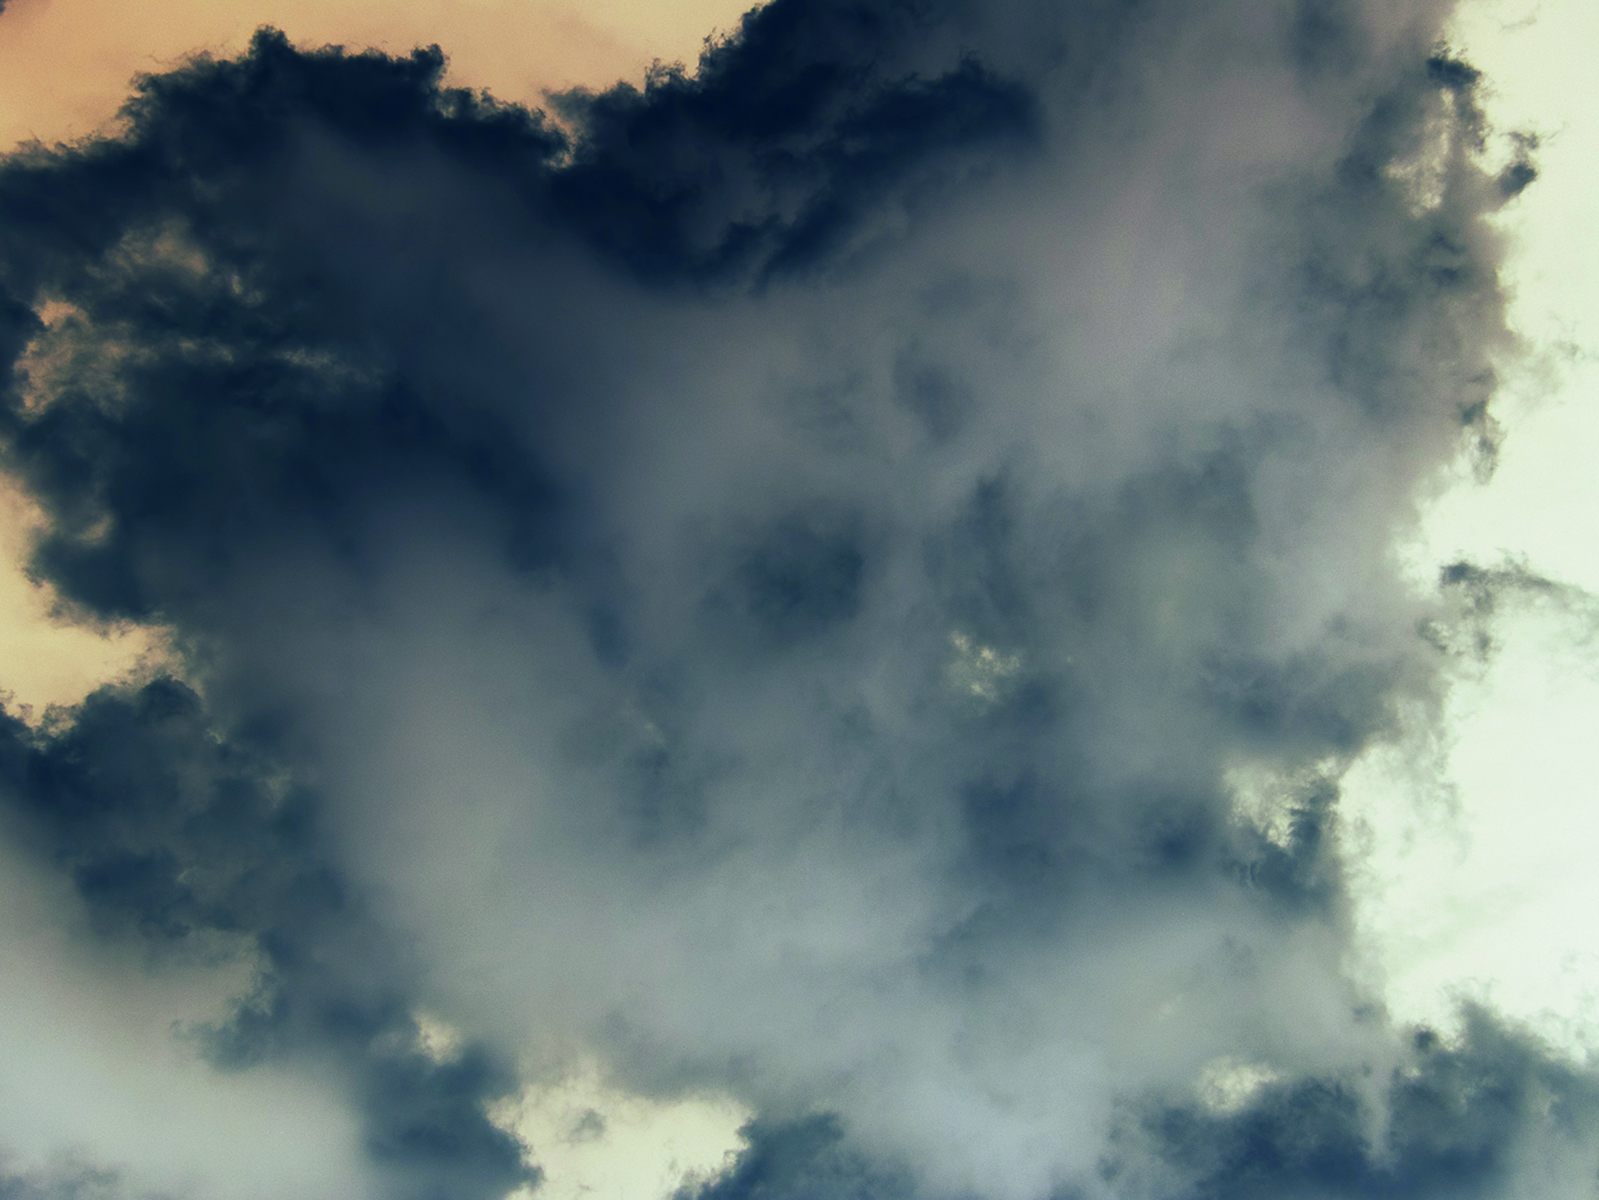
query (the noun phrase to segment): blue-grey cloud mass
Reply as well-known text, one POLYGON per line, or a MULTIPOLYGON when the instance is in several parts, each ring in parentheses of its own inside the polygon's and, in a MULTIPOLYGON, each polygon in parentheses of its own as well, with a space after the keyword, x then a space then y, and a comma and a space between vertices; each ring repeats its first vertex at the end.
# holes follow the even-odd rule
MULTIPOLYGON (((1494 362, 1511 352, 1493 214, 1534 178, 1529 160, 1495 175, 1480 164, 1479 75, 1440 42, 1448 5, 1427 0, 1003 0, 771 0, 689 69, 658 67, 643 86, 553 96, 543 114, 440 85, 444 58, 298 48, 267 30, 239 60, 202 59, 140 80, 118 135, 19 151, 0 163, 0 436, 5 468, 48 515, 30 562, 77 620, 154 622, 172 631, 171 661, 34 722, 0 722, 0 834, 43 923, 12 919, 11 940, 59 927, 83 1003, 0 1034, 0 1197, 496 1198, 540 1180, 539 1153, 492 1118, 496 1105, 585 1054, 639 1095, 727 1094, 754 1114, 738 1159, 678 1200, 1126 1200, 1579 1197, 1599 1189, 1599 1081, 1481 1008, 1456 1040, 1397 1024, 1349 969, 1350 905, 1338 820, 1341 770, 1437 699, 1471 615, 1405 585, 1390 547, 1444 467, 1466 453, 1492 469, 1494 362), (37 1049, 102 1036, 123 978, 187 981, 203 970, 243 972, 211 1017, 178 1022, 164 1070, 262 1106, 232 1123, 178 1097, 159 1136, 107 1100, 92 1060, 37 1049), (419 1013, 460 1031, 455 1052, 429 1051, 419 1013), (1267 809, 1239 805, 1242 776, 1272 780, 1267 809)), ((1493 583, 1467 563, 1444 585, 1493 583)))

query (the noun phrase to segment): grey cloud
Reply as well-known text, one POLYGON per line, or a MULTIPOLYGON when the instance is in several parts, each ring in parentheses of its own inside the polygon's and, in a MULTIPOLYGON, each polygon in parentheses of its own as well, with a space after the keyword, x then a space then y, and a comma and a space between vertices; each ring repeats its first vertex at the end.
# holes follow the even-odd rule
MULTIPOLYGON (((1241 1105, 1205 1103, 1188 1098, 1129 1101, 1119 1115, 1095 1173, 1109 1194, 1197 1199, 1213 1197, 1378 1197, 1497 1196, 1519 1186, 1532 1196, 1582 1194, 1591 1188, 1599 1147, 1595 1140, 1597 1094, 1591 1075, 1550 1059, 1546 1048, 1472 1007, 1458 1044, 1446 1045, 1428 1028, 1414 1031, 1377 1102, 1387 1111, 1374 1113, 1370 1086, 1349 1076, 1267 1082, 1241 1105)), ((783 1126, 752 1125, 745 1131, 749 1145, 732 1170, 713 1182, 678 1193, 683 1200, 770 1200, 790 1196, 898 1197, 917 1194, 907 1175, 850 1155, 836 1122, 815 1118, 783 1126)))
MULTIPOLYGON (((369 1145, 380 1163, 401 1165, 392 1195, 496 1195, 529 1178, 516 1143, 487 1119, 484 1106, 512 1088, 507 1067, 483 1046, 469 1047, 453 1061, 435 1062, 418 1046, 414 1021, 404 1005, 410 974, 401 949, 367 914, 317 850, 316 801, 272 760, 269 727, 222 737, 192 690, 160 678, 138 689, 104 689, 90 696, 61 728, 37 733, 8 716, 0 742, 4 795, 24 823, 24 839, 71 877, 103 938, 140 934, 160 961, 256 957, 257 986, 227 1022, 191 1032, 218 1069, 238 1071, 265 1060, 317 1056, 345 1066, 351 1098, 363 1110, 369 1145)), ((92 1171, 94 1187, 113 1184, 92 1171)))
MULTIPOLYGON (((658 69, 644 87, 554 98, 562 123, 440 85, 443 57, 305 53, 267 32, 241 57, 144 79, 124 138, 14 156, 0 168, 0 275, 13 368, 1 425, 7 465, 51 516, 32 567, 85 615, 169 623, 186 678, 106 690, 40 731, 7 725, 6 801, 115 937, 177 950, 227 936, 265 963, 261 985, 205 1043, 221 1068, 314 1062, 359 1116, 378 1194, 490 1196, 536 1176, 486 1108, 575 1044, 638 1092, 727 1091, 758 1113, 744 1157, 701 1196, 946 1196, 1434 1194, 1474 1154, 1520 1187, 1511 1143, 1539 1125, 1536 1104, 1495 1125, 1471 1092, 1516 1041, 1482 1017, 1467 1048, 1422 1058, 1343 973, 1348 906, 1335 836, 1339 771, 1442 685, 1440 655, 1417 630, 1446 612, 1395 577, 1387 540, 1433 473, 1488 425, 1493 353, 1507 346, 1490 214, 1509 191, 1477 165, 1476 71, 1435 49, 1444 6, 1252 2, 1211 6, 798 4, 775 0, 687 72, 658 69), (1220 1115, 1182 1100, 1217 1062, 1239 1061, 1271 1080, 1243 1109, 1220 1115), (1278 826, 1236 812, 1230 779, 1244 765, 1286 780, 1278 826), (466 1047, 442 1062, 418 1047, 419 1009, 460 1027, 466 1047)), ((1577 1095, 1589 1084, 1522 1045, 1517 1068, 1577 1095)))
POLYGON ((119 1182, 114 1173, 89 1169, 72 1172, 64 1171, 49 1179, 18 1176, 0 1176, 0 1195, 9 1200, 99 1200, 103 1197, 114 1197, 121 1194, 119 1182))

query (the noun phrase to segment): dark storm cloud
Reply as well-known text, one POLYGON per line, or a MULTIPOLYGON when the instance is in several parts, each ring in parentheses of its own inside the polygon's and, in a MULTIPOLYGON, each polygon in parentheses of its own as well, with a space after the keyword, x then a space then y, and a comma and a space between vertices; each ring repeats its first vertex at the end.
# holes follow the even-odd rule
MULTIPOLYGON (((1502 1028, 1488 1013, 1472 1009, 1459 1045, 1445 1046, 1433 1031, 1420 1029, 1389 1083, 1381 1143, 1373 1145, 1366 1100, 1346 1080, 1302 1081, 1271 1086, 1239 1112, 1217 1114, 1190 1107, 1148 1111, 1128 1142, 1152 1136, 1172 1173, 1165 1194, 1197 1197, 1367 1197, 1500 1196, 1524 1187, 1536 1194, 1582 1193, 1592 1187, 1598 1095, 1592 1075, 1548 1059, 1546 1047, 1502 1028)), ((1104 1168, 1111 1177, 1126 1164, 1111 1157, 1104 1168)))
POLYGON ((692 79, 673 69, 655 72, 643 94, 625 86, 597 96, 570 96, 563 106, 581 129, 574 160, 553 184, 563 214, 642 273, 663 278, 700 277, 745 268, 764 274, 802 271, 837 251, 870 213, 906 203, 927 204, 960 176, 982 169, 1032 132, 1037 116, 1029 90, 965 56, 930 78, 905 71, 905 43, 936 21, 913 5, 821 5, 812 13, 776 4, 752 16, 738 38, 709 47, 692 79))
MULTIPOLYGON (((1388 543, 1434 472, 1474 439, 1488 446, 1494 355, 1507 347, 1490 212, 1513 190, 1478 167, 1477 72, 1436 48, 1443 8, 1429 4, 941 5, 773 2, 707 51, 696 74, 658 68, 643 88, 553 98, 558 122, 439 84, 443 56, 306 53, 265 32, 238 61, 203 61, 141 82, 123 137, 15 155, 0 168, 0 338, 12 364, 2 425, 7 466, 49 515, 31 565, 81 617, 167 624, 182 677, 107 689, 36 728, 5 726, 5 801, 29 853, 70 878, 106 944, 140 940, 161 964, 206 955, 258 963, 258 986, 198 1040, 220 1070, 299 1065, 357 1112, 371 1195, 496 1196, 537 1175, 489 1109, 578 1047, 640 1093, 729 1092, 757 1114, 744 1155, 702 1197, 1435 1194, 1481 1163, 1483 1189, 1544 1188, 1519 1148, 1552 1138, 1590 1086, 1479 1016, 1463 1046, 1421 1051, 1344 976, 1349 911, 1337 838, 1339 773, 1411 704, 1435 701, 1457 605, 1414 598, 1395 574, 1388 543), (461 1030, 462 1045, 430 1049, 424 1012, 461 1030)), ((1574 1134, 1566 1183, 1592 1168, 1592 1145, 1574 1134)))
POLYGON ((908 1180, 849 1152, 844 1143, 844 1136, 836 1121, 823 1115, 776 1126, 753 1123, 743 1131, 749 1146, 723 1176, 701 1187, 681 1189, 677 1200, 785 1200, 824 1195, 845 1200, 900 1200, 915 1193, 908 1180))

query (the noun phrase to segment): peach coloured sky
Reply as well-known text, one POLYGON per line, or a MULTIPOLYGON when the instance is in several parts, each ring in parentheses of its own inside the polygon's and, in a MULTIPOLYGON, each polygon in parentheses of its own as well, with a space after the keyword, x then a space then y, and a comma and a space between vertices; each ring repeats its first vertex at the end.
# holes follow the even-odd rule
POLYGON ((652 60, 694 62, 706 34, 734 27, 750 0, 409 0, 65 0, 9 0, 0 16, 0 150, 32 138, 48 142, 90 134, 113 117, 134 74, 168 68, 198 50, 227 55, 243 48, 256 28, 274 24, 300 45, 341 44, 353 49, 372 46, 396 53, 437 42, 451 58, 451 82, 489 89, 501 98, 536 102, 544 90, 605 85, 618 79, 637 80, 652 60))

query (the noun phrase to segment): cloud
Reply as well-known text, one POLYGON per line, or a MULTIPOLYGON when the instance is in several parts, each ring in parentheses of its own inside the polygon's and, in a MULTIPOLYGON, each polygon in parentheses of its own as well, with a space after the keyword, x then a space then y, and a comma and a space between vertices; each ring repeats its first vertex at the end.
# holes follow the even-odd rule
MULTIPOLYGON (((35 727, 6 726, 4 795, 22 852, 68 881, 103 947, 143 946, 158 977, 200 959, 249 964, 254 984, 192 1041, 219 1079, 282 1072, 331 1099, 354 1129, 342 1170, 373 1196, 497 1196, 537 1181, 539 1155, 492 1119, 581 1062, 601 1062, 606 1087, 671 1102, 718 1095, 754 1114, 741 1158, 683 1195, 1044 1196, 1439 1194, 1476 1167, 1485 1194, 1551 1187, 1531 1146, 1561 1147, 1561 1187, 1593 1171, 1578 1120, 1592 1083, 1480 1014, 1465 1044, 1426 1051, 1353 981, 1338 785, 1345 768, 1445 687, 1447 656, 1429 636, 1452 602, 1408 590, 1390 546, 1441 467, 1485 438, 1496 354, 1509 353, 1491 215, 1507 193, 1478 160, 1477 72, 1437 49, 1443 6, 1336 4, 989 6, 772 2, 686 71, 552 100, 557 120, 442 84, 443 56, 304 52, 266 30, 245 55, 144 78, 121 137, 14 154, 0 169, 0 275, 13 368, 1 425, 7 466, 48 516, 31 568, 88 617, 169 627, 174 670, 110 687, 35 727)), ((170 1186, 89 1127, 75 1140, 134 1194, 170 1186)), ((197 1155, 196 1194, 223 1186, 197 1155)))
MULTIPOLYGON (((1592 1078, 1547 1059, 1540 1046, 1501 1030, 1489 1015, 1474 1009, 1461 1044, 1446 1048, 1431 1031, 1418 1030, 1391 1079, 1379 1138, 1371 1137, 1371 1117, 1358 1084, 1334 1078, 1283 1083, 1258 1072, 1251 1094, 1243 1102, 1218 1103, 1212 1094, 1162 1104, 1130 1105, 1121 1116, 1097 1173, 1108 1194, 1210 1197, 1355 1196, 1502 1196, 1508 1186, 1522 1186, 1530 1196, 1579 1194, 1592 1185, 1594 1093, 1592 1078)), ((881 1198, 916 1194, 907 1181, 848 1154, 836 1123, 817 1118, 779 1127, 749 1126, 750 1147, 726 1176, 680 1197, 713 1200, 818 1195, 881 1198)))
MULTIPOLYGON (((404 962, 316 853, 315 800, 264 753, 270 733, 232 741, 217 736, 197 695, 168 678, 141 686, 103 689, 91 695, 62 727, 35 731, 9 718, 0 745, 6 794, 21 843, 70 879, 84 907, 93 949, 138 936, 162 974, 178 979, 231 965, 246 967, 246 986, 230 1012, 187 1022, 187 1039, 223 1073, 262 1064, 278 1069, 312 1057, 341 1062, 350 1079, 341 1091, 361 1115, 366 1150, 398 1177, 386 1195, 428 1195, 438 1175, 453 1195, 498 1194, 529 1177, 515 1142, 489 1121, 484 1106, 510 1089, 505 1067, 481 1046, 470 1046, 443 1062, 430 1055, 406 1007, 404 962)), ((204 1093, 186 1100, 181 1089, 164 1101, 186 1125, 235 1137, 248 1135, 183 1107, 219 1103, 204 1093)), ((351 1166, 331 1180, 293 1180, 300 1189, 348 1186, 351 1166)), ((73 1143, 116 1143, 102 1128, 70 1132, 73 1143)), ((283 1119, 266 1096, 254 1101, 256 1116, 283 1119)), ((101 1121, 137 1120, 112 1103, 101 1121)), ((97 1019, 90 1014, 77 1036, 94 1040, 97 1019)), ((245 1187, 271 1187, 282 1167, 245 1187)))
MULTIPOLYGON (((1592 1185, 1595 1095, 1591 1076, 1550 1060, 1542 1045, 1506 1031, 1485 1011, 1470 1010, 1460 1044, 1446 1047, 1431 1030, 1420 1029, 1388 1085, 1381 1137, 1372 1139, 1358 1088, 1333 1079, 1266 1085, 1243 1110, 1215 1112, 1193 1104, 1142 1113, 1142 1134, 1152 1137, 1190 1190, 1179 1193, 1201 1196, 1359 1195, 1364 1196, 1500 1196, 1514 1189, 1537 1196, 1579 1193, 1592 1185)), ((1108 1169, 1113 1175, 1123 1164, 1114 1160, 1108 1169)))

